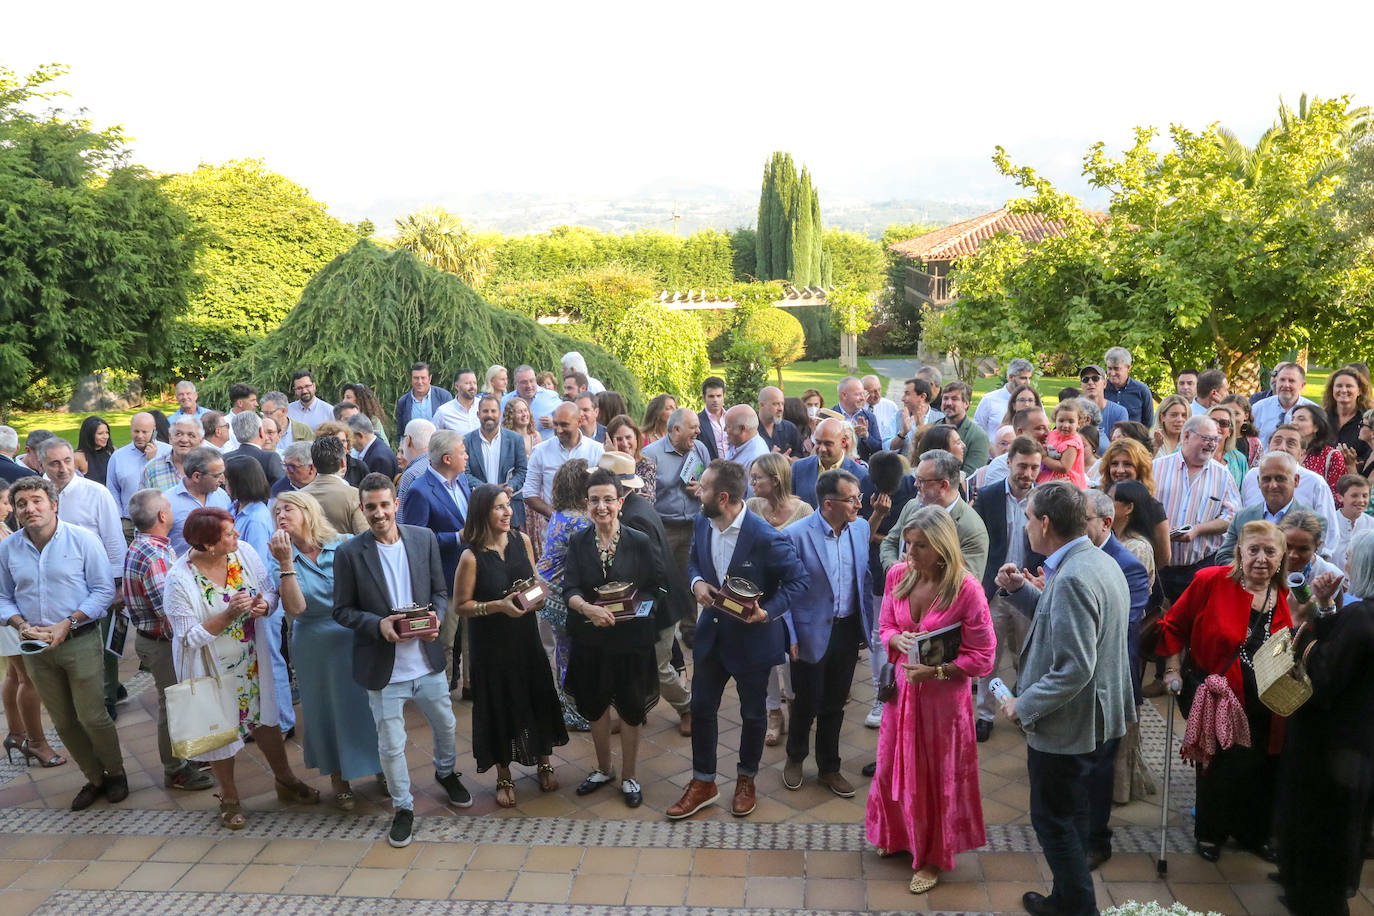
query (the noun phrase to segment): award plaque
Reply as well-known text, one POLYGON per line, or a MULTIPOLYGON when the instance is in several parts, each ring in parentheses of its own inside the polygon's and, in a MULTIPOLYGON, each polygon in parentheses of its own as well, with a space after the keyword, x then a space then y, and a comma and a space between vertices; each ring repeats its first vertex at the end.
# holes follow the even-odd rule
POLYGON ((622 582, 611 582, 595 588, 597 599, 594 603, 610 611, 617 620, 634 618, 637 614, 638 594, 632 583, 622 582))
POLYGON ((403 619, 396 622, 396 633, 402 638, 407 638, 437 635, 439 631, 439 621, 436 613, 431 605, 421 606, 412 604, 395 610, 395 613, 403 615, 403 619))
POLYGON ((527 612, 541 607, 551 593, 549 587, 541 580, 535 577, 515 582, 510 598, 519 610, 527 612))
POLYGON ((737 576, 727 576, 718 592, 718 598, 714 608, 742 620, 752 617, 758 609, 759 600, 762 596, 762 590, 748 580, 737 576))

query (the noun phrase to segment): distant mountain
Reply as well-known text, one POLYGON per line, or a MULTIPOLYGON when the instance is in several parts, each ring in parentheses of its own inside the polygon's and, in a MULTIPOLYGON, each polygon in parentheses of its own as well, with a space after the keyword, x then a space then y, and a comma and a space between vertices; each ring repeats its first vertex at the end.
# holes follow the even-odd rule
MULTIPOLYGON (((363 208, 334 207, 336 214, 345 219, 372 218, 383 236, 394 231, 393 220, 424 206, 437 204, 462 216, 481 230, 513 235, 542 232, 559 225, 580 225, 610 232, 627 232, 642 229, 674 230, 674 212, 678 213, 676 231, 684 235, 706 228, 725 230, 754 225, 757 214, 757 194, 663 177, 622 196, 559 196, 529 192, 446 192, 425 199, 400 197, 377 200, 363 208)), ((843 199, 827 200, 822 191, 821 205, 824 225, 861 233, 876 239, 889 224, 919 222, 940 225, 956 222, 1001 206, 1001 201, 981 203, 953 202, 929 199, 873 200, 843 199)))

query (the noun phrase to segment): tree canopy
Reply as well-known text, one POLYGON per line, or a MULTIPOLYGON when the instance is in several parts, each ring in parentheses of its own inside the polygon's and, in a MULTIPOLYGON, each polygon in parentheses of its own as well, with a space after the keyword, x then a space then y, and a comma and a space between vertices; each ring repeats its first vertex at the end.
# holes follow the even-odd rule
POLYGON ((822 229, 819 199, 808 170, 804 166, 799 177, 790 153, 775 152, 765 167, 761 190, 756 231, 756 277, 760 280, 785 279, 802 286, 820 285, 823 281, 822 229))
POLYGON ((0 228, 0 403, 11 401, 37 379, 47 376, 68 380, 100 368, 130 369, 156 378, 169 372, 172 355, 166 344, 173 321, 186 309, 194 247, 186 214, 164 193, 163 182, 131 162, 126 140, 118 128, 96 129, 84 115, 45 105, 62 94, 50 85, 67 71, 58 65, 48 65, 22 76, 0 65, 0 228))
POLYGON ((195 266, 201 282, 192 297, 190 309, 179 323, 172 347, 185 374, 201 378, 217 365, 234 357, 280 323, 314 273, 358 240, 359 230, 331 216, 324 204, 311 198, 307 190, 284 176, 269 171, 261 160, 233 160, 219 165, 201 164, 195 171, 170 178, 167 191, 190 214, 194 232, 201 245, 195 266))
POLYGON ((467 221, 441 207, 434 206, 421 209, 395 221, 397 231, 396 246, 412 252, 426 264, 454 274, 473 287, 479 287, 491 269, 491 245, 478 235, 467 221))
POLYGON ((1009 206, 1062 222, 1064 233, 1032 245, 1007 234, 993 239, 956 267, 957 302, 930 317, 929 331, 936 344, 970 358, 982 355, 1066 355, 1078 362, 1099 358, 1109 345, 1131 348, 1139 374, 1156 379, 1185 365, 1219 365, 1240 391, 1256 384, 1258 364, 1288 350, 1307 348, 1316 360, 1368 357, 1374 346, 1368 335, 1357 333, 1370 289, 1370 269, 1343 240, 1333 217, 1333 197, 1341 185, 1346 152, 1347 102, 1319 102, 1269 140, 1261 167, 1240 176, 1215 126, 1199 133, 1174 125, 1167 151, 1154 150, 1155 130, 1139 128, 1134 145, 1119 158, 1109 157, 1098 143, 1083 158, 1089 183, 1111 195, 1109 218, 1098 219, 1029 168, 1016 168, 1000 146, 994 159, 1000 171, 1032 193, 1009 206))

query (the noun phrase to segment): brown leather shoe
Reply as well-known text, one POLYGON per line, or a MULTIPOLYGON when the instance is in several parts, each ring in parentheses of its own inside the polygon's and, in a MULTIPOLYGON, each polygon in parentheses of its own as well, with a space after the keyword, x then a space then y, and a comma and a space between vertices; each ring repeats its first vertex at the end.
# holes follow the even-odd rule
POLYGON ((736 783, 732 803, 731 813, 737 817, 743 817, 752 813, 756 808, 755 793, 755 782, 752 776, 738 776, 736 783))
POLYGON ((818 782, 829 789, 838 796, 844 798, 855 797, 856 791, 850 782, 837 771, 832 773, 818 775, 818 782))
POLYGON ((692 717, 690 712, 680 715, 680 720, 678 729, 681 736, 686 737, 690 737, 692 733, 692 717))
POLYGON ((719 800, 719 793, 715 783, 692 779, 683 795, 677 802, 667 809, 667 818, 676 820, 688 817, 719 800))

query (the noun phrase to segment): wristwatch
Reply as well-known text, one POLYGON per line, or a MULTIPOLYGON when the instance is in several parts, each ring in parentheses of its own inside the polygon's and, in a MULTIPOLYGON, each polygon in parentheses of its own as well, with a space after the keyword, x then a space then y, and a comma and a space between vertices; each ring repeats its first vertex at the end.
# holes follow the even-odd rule
POLYGON ((1319 618, 1323 618, 1336 615, 1336 606, 1333 604, 1326 607, 1317 607, 1315 610, 1315 616, 1319 618))
POLYGON ((69 632, 76 629, 80 625, 73 614, 69 614, 64 619, 68 621, 70 625, 70 629, 69 632))

